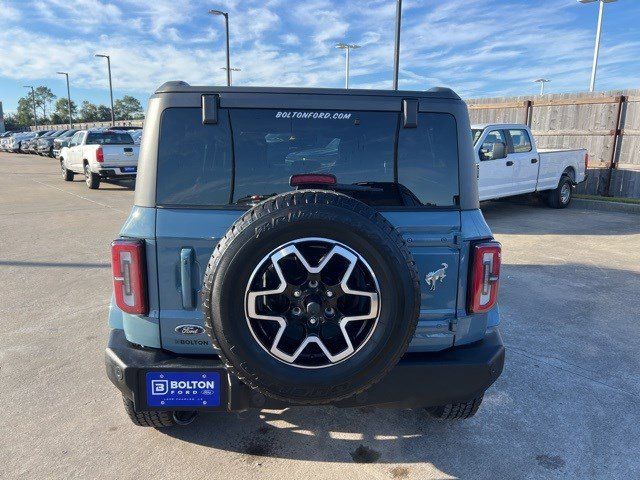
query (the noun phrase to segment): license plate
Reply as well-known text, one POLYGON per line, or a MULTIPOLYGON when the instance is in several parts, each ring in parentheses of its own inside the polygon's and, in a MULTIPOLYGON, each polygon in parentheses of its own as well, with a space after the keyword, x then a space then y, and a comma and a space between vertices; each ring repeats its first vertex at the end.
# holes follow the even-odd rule
POLYGON ((121 168, 121 171, 124 172, 128 173, 129 172, 136 172, 137 167, 125 167, 121 168))
POLYGON ((163 372, 146 372, 147 405, 158 407, 216 407, 220 405, 220 394, 221 382, 219 372, 212 371, 192 372, 163 372))

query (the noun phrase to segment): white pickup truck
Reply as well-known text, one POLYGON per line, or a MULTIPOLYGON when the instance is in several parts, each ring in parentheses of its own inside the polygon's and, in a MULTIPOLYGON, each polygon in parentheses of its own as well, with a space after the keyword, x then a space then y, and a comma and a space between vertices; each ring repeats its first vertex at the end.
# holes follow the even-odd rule
POLYGON ((547 202, 552 208, 565 208, 571 202, 573 186, 585 180, 588 163, 588 155, 586 149, 543 149, 537 150, 531 131, 525 124, 483 124, 471 126, 477 167, 479 195, 481 201, 529 193, 538 192, 544 195, 547 202))
POLYGON ((59 154, 62 176, 65 181, 72 181, 75 174, 84 174, 87 186, 91 189, 98 189, 101 179, 115 179, 134 178, 137 174, 137 168, 139 152, 139 146, 134 144, 134 140, 129 133, 123 131, 107 130, 81 130, 74 134, 67 146, 62 148, 59 154))

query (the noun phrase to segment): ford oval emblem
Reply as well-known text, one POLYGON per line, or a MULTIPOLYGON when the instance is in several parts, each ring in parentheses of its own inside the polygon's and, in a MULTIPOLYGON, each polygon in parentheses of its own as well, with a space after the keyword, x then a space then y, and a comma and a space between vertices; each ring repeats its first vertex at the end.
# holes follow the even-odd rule
POLYGON ((175 328, 175 332, 180 334, 189 335, 194 335, 201 334, 205 332, 204 328, 201 326, 188 324, 186 325, 180 325, 175 328))

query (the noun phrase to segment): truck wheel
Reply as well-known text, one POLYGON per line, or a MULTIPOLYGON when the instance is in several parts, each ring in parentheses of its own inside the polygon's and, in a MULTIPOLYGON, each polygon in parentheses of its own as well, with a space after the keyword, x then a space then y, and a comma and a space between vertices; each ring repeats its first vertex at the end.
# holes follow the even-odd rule
POLYGON ((193 411, 149 411, 139 412, 135 411, 133 401, 124 396, 122 396, 126 413, 135 425, 147 427, 162 428, 178 425, 184 426, 193 422, 197 416, 197 412, 193 411))
POLYGON ((468 402, 448 404, 443 406, 431 407, 426 408, 427 413, 433 417, 442 420, 449 420, 468 419, 475 415, 483 399, 482 395, 468 402))
POLYGON ((66 181, 73 181, 74 177, 74 172, 65 168, 63 160, 60 161, 62 178, 66 181))
POLYGON ((573 191, 573 185, 571 180, 567 175, 563 175, 560 180, 558 187, 556 189, 548 191, 547 196, 547 202, 550 207, 559 209, 565 208, 570 204, 573 191))
POLYGON ((85 180, 86 184, 89 189, 98 189, 100 184, 100 179, 99 175, 95 174, 96 173, 91 172, 89 165, 85 163, 84 170, 85 180))
POLYGON ((417 269, 401 235, 382 215, 363 203, 340 193, 315 190, 302 190, 274 196, 255 206, 234 223, 215 248, 205 273, 202 295, 205 326, 228 369, 249 386, 267 396, 286 402, 309 405, 331 403, 362 392, 382 379, 395 365, 405 352, 414 333, 419 313, 420 291, 417 269))

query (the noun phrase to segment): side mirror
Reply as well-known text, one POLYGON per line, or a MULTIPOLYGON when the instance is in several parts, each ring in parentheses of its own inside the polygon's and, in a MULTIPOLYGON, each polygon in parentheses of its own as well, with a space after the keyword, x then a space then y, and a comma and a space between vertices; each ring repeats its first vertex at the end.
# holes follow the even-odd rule
POLYGON ((503 142, 493 143, 493 152, 492 159, 501 159, 506 158, 507 154, 506 150, 506 146, 503 142))

